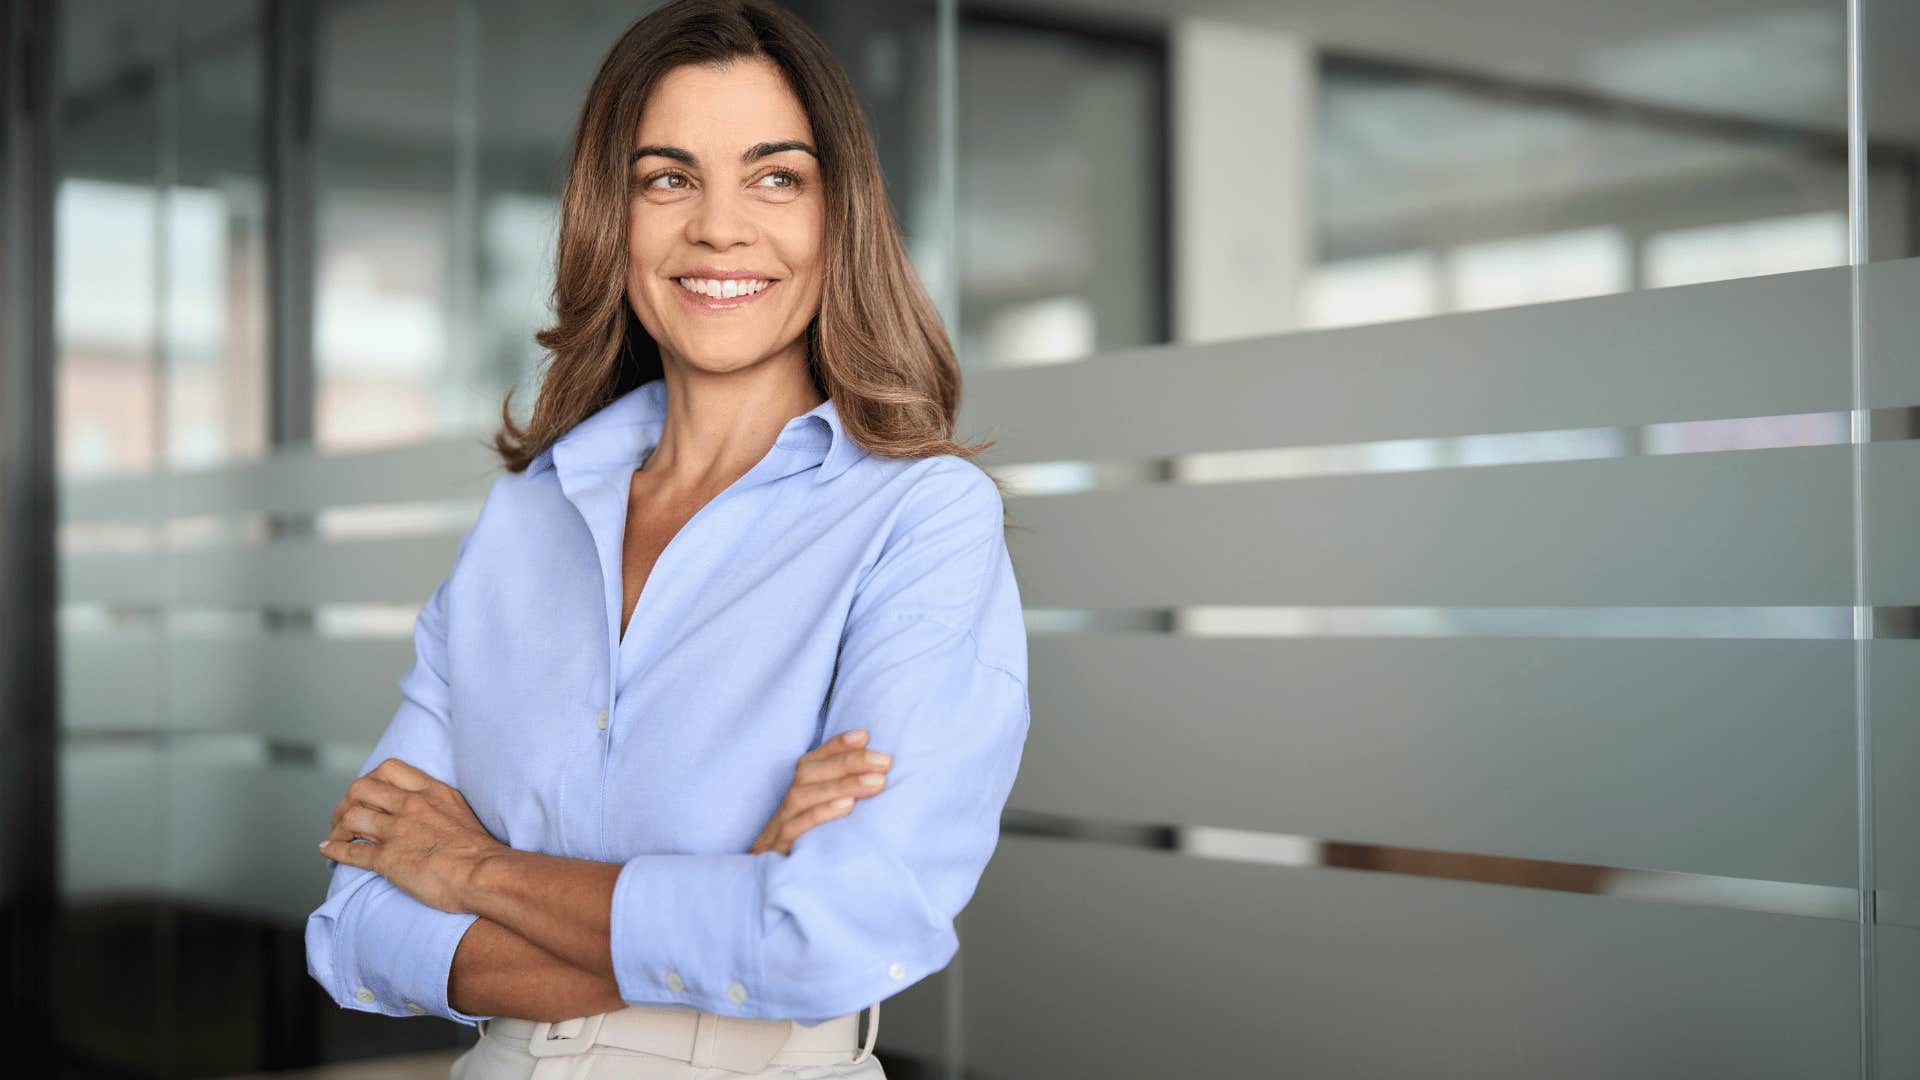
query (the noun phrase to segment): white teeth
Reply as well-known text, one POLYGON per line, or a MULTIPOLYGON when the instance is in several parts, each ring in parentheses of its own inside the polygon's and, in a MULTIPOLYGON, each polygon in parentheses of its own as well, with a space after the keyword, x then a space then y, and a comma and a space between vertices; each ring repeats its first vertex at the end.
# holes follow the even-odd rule
POLYGON ((712 297, 723 299, 755 294, 769 286, 772 281, 752 279, 728 279, 722 280, 708 279, 678 278, 677 281, 686 289, 712 297))

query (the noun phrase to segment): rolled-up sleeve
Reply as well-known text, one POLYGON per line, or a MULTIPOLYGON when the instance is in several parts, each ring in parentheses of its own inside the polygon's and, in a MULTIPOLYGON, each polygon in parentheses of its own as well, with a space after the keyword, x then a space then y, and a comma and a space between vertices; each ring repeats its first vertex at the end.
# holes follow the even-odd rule
POLYGON ((917 482, 880 555, 856 589, 827 706, 825 739, 856 728, 870 731, 868 746, 894 755, 886 788, 796 839, 789 854, 641 855, 622 864, 611 907, 611 948, 619 990, 627 1002, 689 1005, 721 1014, 812 1023, 861 1010, 945 967, 959 947, 953 921, 972 896, 998 841, 1000 819, 1021 759, 1030 720, 1022 607, 1004 535, 1002 500, 990 477, 969 463, 917 482))
MULTIPOLYGON (((334 863, 326 899, 306 920, 305 939, 309 974, 344 1008, 395 1016, 436 1015, 471 1025, 483 1018, 453 1010, 447 997, 448 975, 460 941, 477 916, 444 912, 422 903, 373 871, 334 863)), ((399 682, 403 702, 359 774, 363 775, 388 758, 399 758, 454 786, 449 721, 450 694, 446 645, 446 596, 449 582, 442 582, 423 608, 414 626, 415 663, 399 682)))

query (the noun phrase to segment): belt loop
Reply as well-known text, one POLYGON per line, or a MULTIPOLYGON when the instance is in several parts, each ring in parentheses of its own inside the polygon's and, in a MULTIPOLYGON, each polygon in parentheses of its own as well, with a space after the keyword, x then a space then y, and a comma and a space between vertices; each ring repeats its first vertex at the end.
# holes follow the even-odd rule
POLYGON ((694 1040, 689 1064, 699 1067, 712 1067, 717 1062, 715 1053, 718 1030, 718 1016, 706 1010, 698 1010, 694 1040))
POLYGON ((866 1034, 861 1050, 849 1063, 861 1063, 872 1057, 872 1052, 877 1036, 880 1004, 876 1001, 869 1009, 871 1015, 868 1021, 866 1034))

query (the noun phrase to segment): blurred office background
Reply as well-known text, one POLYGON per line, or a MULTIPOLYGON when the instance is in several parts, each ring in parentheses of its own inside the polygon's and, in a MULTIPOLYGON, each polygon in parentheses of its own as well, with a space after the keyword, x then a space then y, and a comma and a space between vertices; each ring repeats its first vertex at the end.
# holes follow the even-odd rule
MULTIPOLYGON (((969 374, 961 437, 1001 439, 981 464, 1016 481, 1012 545, 1030 621, 1033 732, 998 854, 965 914, 953 966, 885 1003, 879 1050, 890 1076, 1920 1076, 1920 365, 1919 6, 1902 0, 1051 0, 1021 4, 816 0, 792 4, 834 45, 858 88, 918 270, 942 307, 969 374)), ((483 443, 511 386, 523 418, 535 392, 560 186, 577 108, 606 49, 648 5, 597 0, 7 0, 0 252, 0 549, 8 1023, 71 1077, 223 1076, 374 1060, 443 1068, 472 1030, 339 1010, 307 976, 299 928, 326 888, 312 842, 396 706, 414 619, 497 468, 483 443)))

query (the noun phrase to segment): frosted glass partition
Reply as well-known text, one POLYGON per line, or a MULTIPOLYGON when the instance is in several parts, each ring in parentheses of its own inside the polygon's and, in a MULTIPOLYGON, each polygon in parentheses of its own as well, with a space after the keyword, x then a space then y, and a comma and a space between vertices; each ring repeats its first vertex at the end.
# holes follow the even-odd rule
MULTIPOLYGON (((982 1076, 1075 1075, 1853 1075, 1861 1059, 1855 733, 1851 276, 1839 268, 1333 331, 1124 352, 974 379, 961 431, 1000 440, 992 464, 1016 484, 1010 542, 1029 613, 1034 724, 1002 851, 967 918, 962 1011, 967 1069, 982 1076)), ((1871 445, 1877 510, 1874 601, 1891 623, 1920 582, 1910 529, 1919 442, 1893 432, 1871 445)), ((1910 350, 1889 352, 1884 408, 1917 405, 1910 350)), ((1887 658, 1876 685, 1913 701, 1913 665, 1887 658)), ((1919 919, 1883 939, 1912 955, 1919 919)))
MULTIPOLYGON (((1920 933, 1920 601, 1920 453, 1920 305, 1920 258, 1871 262, 1861 270, 1861 337, 1866 405, 1870 407, 1872 441, 1865 447, 1864 502, 1868 560, 1865 586, 1877 616, 1870 657, 1867 726, 1871 764, 1871 861, 1877 918, 1871 934, 1874 958, 1875 1042, 1882 1076, 1912 1075, 1920 1063, 1920 933)), ((1875 185, 1874 198, 1896 193, 1875 185)), ((1899 16, 1911 21, 1920 14, 1909 11, 1899 16)))
POLYGON ((62 487, 62 688, 64 726, 76 741, 63 756, 69 811, 63 820, 65 890, 78 896, 155 895, 298 925, 325 889, 325 862, 310 853, 315 834, 398 707, 397 679, 412 664, 412 621, 421 604, 450 568, 458 538, 471 525, 498 465, 479 437, 339 455, 288 449, 263 460, 190 471, 72 481, 62 487))

